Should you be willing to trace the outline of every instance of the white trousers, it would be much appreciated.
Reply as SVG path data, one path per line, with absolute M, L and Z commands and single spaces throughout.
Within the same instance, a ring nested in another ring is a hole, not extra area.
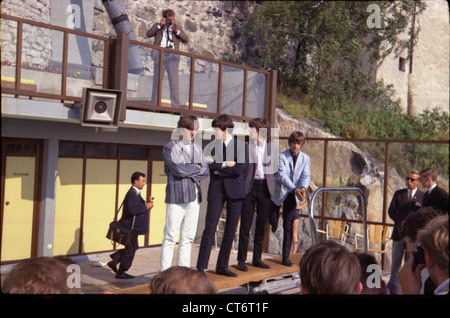
M 161 258 L 160 271 L 164 271 L 172 266 L 173 254 L 174 250 L 179 234 L 180 234 L 179 246 L 177 258 L 177 265 L 179 266 L 190 267 L 191 255 L 191 245 L 194 241 L 197 228 L 200 206 L 197 198 L 195 201 L 184 204 L 166 204 L 166 218 L 164 230 L 164 236 L 161 249 Z

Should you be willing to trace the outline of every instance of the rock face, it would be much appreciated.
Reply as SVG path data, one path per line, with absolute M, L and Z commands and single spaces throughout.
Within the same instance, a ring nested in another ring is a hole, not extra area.
M 362 151 L 353 143 L 340 141 L 334 142 L 330 141 L 328 144 L 327 187 L 358 187 L 363 190 L 367 204 L 367 220 L 378 222 L 383 221 L 383 200 L 384 164 L 369 154 Z M 350 220 L 363 220 L 362 202 L 359 195 L 355 192 L 327 192 L 326 199 L 325 217 L 344 218 Z M 276 121 L 280 136 L 288 136 L 295 130 L 301 131 L 307 137 L 337 138 L 335 136 L 322 131 L 308 121 L 294 118 L 281 109 L 277 109 L 276 116 Z M 311 157 L 312 182 L 309 190 L 310 194 L 319 187 L 323 187 L 324 141 L 308 141 L 301 150 Z M 312 245 L 309 219 L 300 217 L 298 232 L 300 244 L 299 251 L 303 252 Z M 398 175 L 395 170 L 389 169 L 389 183 L 387 199 L 389 204 L 393 194 L 397 190 L 405 187 L 403 178 Z M 283 233 L 282 226 L 282 219 L 280 219 L 277 233 L 271 233 L 269 253 L 279 254 L 281 249 Z M 314 203 L 314 215 L 320 215 L 322 208 L 322 194 L 319 194 Z M 363 233 L 362 225 L 355 223 L 350 225 L 350 233 Z M 281 140 L 280 145 L 280 152 L 288 148 L 287 140 Z M 385 267 L 390 263 L 390 251 L 386 254 Z M 308 207 L 304 207 L 301 212 L 302 215 L 309 215 Z M 316 220 L 316 227 L 322 229 L 322 224 Z M 385 219 L 390 222 L 389 215 Z

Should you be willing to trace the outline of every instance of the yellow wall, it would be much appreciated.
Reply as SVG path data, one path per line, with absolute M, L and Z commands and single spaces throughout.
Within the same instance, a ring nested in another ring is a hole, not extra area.
M 81 221 L 83 158 L 59 158 L 58 165 L 54 245 L 54 255 L 61 255 L 78 254 L 80 241 L 80 223 L 83 222 L 83 241 L 81 253 L 99 252 L 113 249 L 113 245 L 105 237 L 110 222 L 114 219 L 116 198 L 117 168 L 118 161 L 114 159 L 86 159 L 86 173 L 84 217 Z M 152 180 L 146 179 L 152 188 L 152 195 L 155 199 L 155 207 L 151 210 L 149 236 L 149 245 L 162 244 L 165 219 L 165 195 L 166 177 L 164 173 L 164 163 L 160 161 L 154 161 L 152 169 Z M 118 207 L 119 207 L 131 185 L 130 179 L 133 172 L 140 171 L 147 174 L 148 160 L 120 160 L 119 174 Z M 145 246 L 145 236 L 141 234 L 138 238 L 141 247 Z M 141 191 L 143 198 L 147 200 L 147 185 Z M 118 215 L 118 220 L 123 215 L 121 210 Z
M 2 235 L 1 261 L 22 259 L 31 257 L 32 230 L 34 201 L 35 167 L 35 157 L 23 157 L 7 156 L 6 161 L 5 188 L 5 201 L 10 203 L 4 207 Z
M 150 230 L 149 245 L 162 244 L 164 227 L 165 223 L 166 210 L 165 197 L 165 190 L 167 181 L 167 177 L 164 172 L 164 161 L 154 161 L 152 168 L 152 178 L 151 182 L 152 190 L 152 195 L 155 199 L 154 200 L 154 206 L 151 211 L 150 218 Z
M 88 253 L 97 251 L 112 250 L 111 242 L 106 239 L 106 234 L 108 230 L 109 224 L 113 219 L 115 213 L 116 191 L 117 160 L 107 159 L 86 159 L 86 166 L 85 204 L 84 209 L 83 232 L 83 238 L 84 252 Z
M 58 167 L 56 195 L 54 240 L 54 255 L 67 255 L 79 253 L 80 232 L 82 193 L 83 159 L 58 158 Z

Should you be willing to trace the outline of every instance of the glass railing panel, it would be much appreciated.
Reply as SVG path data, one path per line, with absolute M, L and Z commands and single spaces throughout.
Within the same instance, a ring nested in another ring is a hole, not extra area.
M 61 95 L 62 62 L 63 52 L 63 32 L 31 25 L 24 23 L 23 26 L 22 51 L 21 80 L 31 85 L 27 90 L 43 93 Z
M 248 71 L 247 78 L 246 111 L 245 116 L 250 118 L 254 118 L 258 117 L 263 118 L 265 117 L 266 89 L 266 81 L 267 75 L 262 73 L 252 71 Z
M 16 59 L 17 35 L 17 22 L 3 19 L 1 21 L 0 43 L 1 49 L 1 88 L 15 88 Z
M 242 116 L 243 105 L 244 77 L 244 70 L 240 68 L 226 65 L 223 66 L 222 80 L 221 103 L 221 113 L 236 116 Z
M 105 41 L 73 34 L 69 34 L 67 76 L 66 95 L 81 97 L 83 87 L 92 87 L 101 88 L 103 84 L 104 49 L 105 45 Z
M 143 71 L 139 74 L 135 74 L 135 72 L 128 72 L 127 91 L 127 101 L 140 104 L 157 106 L 158 88 L 158 79 L 159 61 L 160 51 L 158 50 L 142 46 L 138 46 L 138 50 L 142 61 Z
M 205 111 L 213 113 L 217 112 L 218 91 L 219 71 L 219 64 L 199 59 L 196 59 L 194 69 L 194 81 L 193 104 L 193 109 L 196 110 Z

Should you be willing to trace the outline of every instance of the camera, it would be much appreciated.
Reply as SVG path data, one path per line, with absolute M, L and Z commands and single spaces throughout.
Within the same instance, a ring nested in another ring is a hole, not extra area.
M 413 269 L 414 271 L 418 264 L 425 264 L 425 261 L 424 250 L 419 244 L 416 249 L 413 251 L 412 252 L 413 258 L 414 260 Z
M 168 19 L 166 19 L 165 22 L 166 26 L 169 27 L 172 25 L 172 20 Z

